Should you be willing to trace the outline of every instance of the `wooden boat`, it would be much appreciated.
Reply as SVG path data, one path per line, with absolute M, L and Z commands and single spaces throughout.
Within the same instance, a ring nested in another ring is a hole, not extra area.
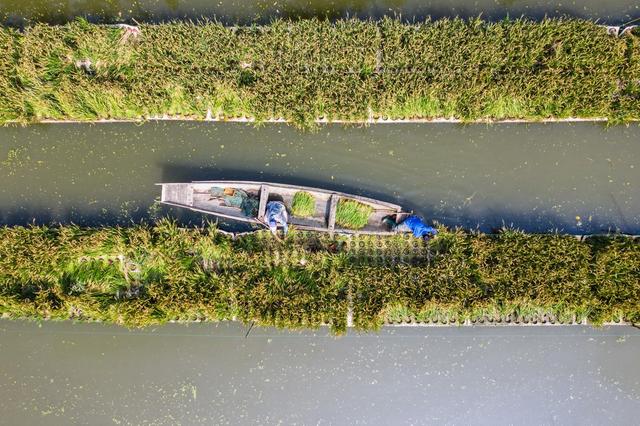
M 161 203 L 173 206 L 186 208 L 194 211 L 243 222 L 265 225 L 264 219 L 267 201 L 283 201 L 289 213 L 289 224 L 298 229 L 350 234 L 354 233 L 386 235 L 396 233 L 389 230 L 382 220 L 385 216 L 395 214 L 406 215 L 401 206 L 364 197 L 302 186 L 250 181 L 196 181 L 189 183 L 159 183 L 162 188 Z M 336 210 L 340 200 L 354 200 L 372 207 L 373 211 L 369 217 L 367 225 L 360 229 L 354 230 L 336 225 Z M 296 217 L 291 214 L 291 205 L 294 195 L 300 191 L 306 191 L 315 198 L 315 211 L 311 217 Z M 232 194 L 238 190 L 243 192 L 257 204 L 257 213 L 246 215 L 240 207 L 230 206 L 221 193 Z

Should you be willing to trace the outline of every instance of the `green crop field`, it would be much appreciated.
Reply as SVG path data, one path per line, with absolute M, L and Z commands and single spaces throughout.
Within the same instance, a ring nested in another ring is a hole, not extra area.
M 345 331 L 348 310 L 352 311 L 354 327 L 373 330 L 382 324 L 412 318 L 417 321 L 459 322 L 487 318 L 551 316 L 559 322 L 590 320 L 594 324 L 619 320 L 640 323 L 640 241 L 625 237 L 594 237 L 582 242 L 573 237 L 554 234 L 528 234 L 508 229 L 496 235 L 470 234 L 440 227 L 439 237 L 427 244 L 407 236 L 387 237 L 336 237 L 293 230 L 283 245 L 264 231 L 234 239 L 212 228 L 182 229 L 164 220 L 154 226 L 84 229 L 73 226 L 53 227 L 6 227 L 0 229 L 0 315 L 8 318 L 97 320 L 140 327 L 172 320 L 197 320 L 216 321 L 234 318 L 246 322 L 295 328 L 328 325 L 337 333 Z
M 310 127 L 317 119 L 362 121 L 372 118 L 414 119 L 455 118 L 465 121 L 487 119 L 607 118 L 614 123 L 640 118 L 640 37 L 636 34 L 614 37 L 593 22 L 574 19 L 549 19 L 537 22 L 520 19 L 491 23 L 480 20 L 447 19 L 409 24 L 388 18 L 378 21 L 344 20 L 333 22 L 322 20 L 276 21 L 267 26 L 229 27 L 213 22 L 142 25 L 140 35 L 128 34 L 121 28 L 91 24 L 81 20 L 62 26 L 36 24 L 21 31 L 8 28 L 0 29 L 2 52 L 0 63 L 0 122 L 32 122 L 45 119 L 62 120 L 137 119 L 166 115 L 192 119 L 249 117 L 259 122 L 280 117 L 300 127 Z

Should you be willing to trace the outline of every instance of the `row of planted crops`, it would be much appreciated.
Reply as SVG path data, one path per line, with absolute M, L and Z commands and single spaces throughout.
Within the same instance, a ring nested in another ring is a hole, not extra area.
M 635 30 L 612 36 L 604 28 L 588 21 L 572 19 L 548 19 L 538 22 L 519 19 L 488 23 L 481 20 L 449 19 L 412 23 L 387 18 L 379 21 L 345 20 L 331 22 L 323 20 L 277 21 L 265 26 L 227 27 L 215 22 L 184 23 L 180 22 L 133 27 L 94 25 L 81 20 L 61 26 L 38 24 L 24 29 L 0 28 L 2 55 L 0 62 L 0 121 L 135 119 L 166 115 L 198 119 L 247 117 L 258 120 L 284 119 L 304 127 L 319 119 L 344 120 L 439 118 L 482 119 L 608 118 L 614 122 L 640 118 L 640 38 Z
M 630 237 L 613 236 L 582 239 L 558 234 L 527 234 L 509 229 L 493 236 L 441 228 L 439 237 L 427 243 L 409 237 L 335 236 L 292 231 L 283 243 L 262 232 L 233 238 L 212 228 L 184 229 L 164 220 L 156 225 L 121 228 L 82 229 L 74 226 L 48 227 L 6 227 L 0 230 L 0 314 L 5 317 L 95 320 L 132 325 L 147 325 L 173 320 L 234 320 L 286 327 L 315 327 L 328 323 L 336 333 L 344 331 L 349 320 L 359 329 L 373 329 L 386 322 L 421 322 L 452 323 L 494 321 L 526 322 L 547 320 L 556 323 L 640 321 L 640 242 Z

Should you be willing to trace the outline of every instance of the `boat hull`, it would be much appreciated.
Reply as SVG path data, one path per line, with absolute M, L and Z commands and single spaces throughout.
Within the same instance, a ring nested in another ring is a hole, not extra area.
M 293 196 L 300 191 L 305 191 L 313 196 L 315 203 L 314 213 L 308 217 L 297 217 L 289 214 L 289 223 L 297 229 L 344 234 L 366 234 L 387 235 L 396 233 L 387 228 L 382 222 L 383 217 L 395 214 L 406 215 L 401 206 L 361 196 L 309 187 L 268 182 L 217 180 L 219 181 L 195 181 L 188 183 L 159 183 L 162 188 L 161 203 L 223 218 L 265 226 L 264 217 L 266 205 L 269 201 L 282 201 L 290 213 Z M 363 228 L 355 230 L 339 226 L 335 222 L 335 213 L 339 200 L 354 200 L 371 207 L 372 211 L 368 222 Z M 248 215 L 238 206 L 230 206 L 227 197 L 221 193 L 236 194 L 241 193 L 245 198 L 249 198 L 258 203 L 256 215 Z

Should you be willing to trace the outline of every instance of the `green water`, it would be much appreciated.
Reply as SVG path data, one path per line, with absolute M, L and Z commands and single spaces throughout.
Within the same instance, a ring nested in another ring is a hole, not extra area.
M 206 216 L 158 209 L 154 202 L 160 193 L 155 183 L 213 179 L 247 179 L 309 185 L 364 195 L 398 203 L 430 219 L 449 225 L 490 231 L 508 224 L 536 233 L 556 229 L 572 233 L 604 232 L 613 230 L 640 234 L 640 125 L 606 128 L 597 124 L 506 124 L 492 125 L 420 124 L 378 125 L 366 127 L 323 126 L 317 132 L 301 132 L 282 124 L 270 124 L 259 127 L 237 123 L 152 122 L 143 124 L 52 124 L 0 128 L 0 224 L 71 222 L 84 225 L 123 224 L 152 219 L 166 213 L 177 215 L 182 221 L 200 224 Z
M 640 411 L 640 371 L 636 366 L 640 345 L 640 331 L 631 327 L 499 327 L 387 328 L 376 334 L 351 334 L 339 339 L 329 336 L 326 330 L 294 332 L 254 327 L 246 339 L 246 328 L 234 323 L 177 325 L 171 324 L 153 329 L 129 331 L 118 327 L 96 324 L 0 322 L 0 423 L 10 425 L 257 425 L 340 425 L 353 424 L 396 425 L 469 424 L 581 424 L 634 425 Z
M 393 16 L 402 16 L 407 19 L 420 19 L 430 16 L 437 18 L 447 16 L 475 17 L 481 15 L 487 19 L 501 19 L 507 16 L 515 17 L 526 16 L 537 20 L 544 16 L 572 16 L 598 20 L 613 25 L 620 25 L 640 16 L 640 5 L 634 0 L 575 0 L 571 1 L 549 0 L 377 0 L 220 0 L 111 0 L 107 1 L 89 0 L 76 1 L 70 0 L 0 0 L 0 20 L 11 25 L 23 25 L 28 22 L 41 21 L 56 23 L 66 22 L 82 15 L 97 22 L 142 21 L 164 21 L 174 19 L 198 19 L 202 17 L 216 18 L 226 23 L 266 22 L 274 18 L 328 17 L 333 18 L 352 16 L 378 18 L 384 15 Z

